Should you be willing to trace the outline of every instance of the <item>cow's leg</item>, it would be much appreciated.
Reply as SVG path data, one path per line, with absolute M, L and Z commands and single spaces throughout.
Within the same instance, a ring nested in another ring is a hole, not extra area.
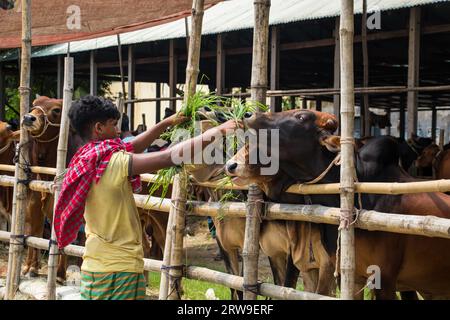
M 326 295 L 331 295 L 333 287 L 334 281 L 334 266 L 331 258 L 325 248 L 323 244 L 320 230 L 318 226 L 311 226 L 311 236 L 310 243 L 315 258 L 319 264 L 319 274 L 317 287 L 315 292 L 319 294 Z
M 58 264 L 56 281 L 60 284 L 64 284 L 64 283 L 66 279 L 67 261 L 67 255 L 63 254 L 62 253 L 59 257 Z
M 292 257 L 293 256 L 289 255 L 287 261 L 286 270 L 286 274 L 284 284 L 283 286 L 287 287 L 296 288 L 297 283 L 300 272 L 293 262 Z
M 26 215 L 25 234 L 41 238 L 43 234 L 44 226 L 44 215 L 42 211 L 41 198 L 41 193 L 37 192 L 32 192 L 26 209 Z M 35 277 L 38 275 L 39 267 L 39 260 L 40 250 L 31 248 L 29 248 L 25 266 L 23 270 L 23 274 L 29 273 L 30 277 Z
M 307 270 L 301 272 L 302 279 L 303 281 L 304 291 L 315 293 L 317 288 L 319 276 L 319 268 L 316 268 Z

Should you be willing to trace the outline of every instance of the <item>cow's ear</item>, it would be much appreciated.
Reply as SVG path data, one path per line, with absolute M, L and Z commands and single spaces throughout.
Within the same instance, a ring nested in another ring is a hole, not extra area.
M 325 147 L 330 151 L 335 153 L 340 152 L 341 148 L 340 147 L 340 136 L 328 135 L 327 136 L 321 137 L 320 142 L 321 145 Z
M 19 141 L 20 139 L 20 130 L 16 130 L 18 131 L 14 131 L 10 137 L 12 140 Z

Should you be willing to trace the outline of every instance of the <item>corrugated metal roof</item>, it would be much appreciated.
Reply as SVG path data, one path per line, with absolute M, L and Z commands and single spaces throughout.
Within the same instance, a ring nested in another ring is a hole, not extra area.
M 207 35 L 253 28 L 253 0 L 229 0 L 220 3 L 205 11 L 202 34 Z M 338 16 L 340 12 L 340 1 L 334 0 L 271 0 L 270 19 L 270 25 L 274 25 L 306 20 L 310 20 Z M 162 25 L 136 31 L 121 34 L 121 42 L 123 45 L 180 38 L 185 38 L 185 23 L 183 19 Z M 368 12 L 383 11 L 442 2 L 449 2 L 450 0 L 368 0 Z M 70 52 L 78 52 L 117 46 L 117 36 L 107 36 L 89 40 L 70 42 Z M 39 57 L 65 54 L 67 50 L 67 43 L 34 49 L 31 57 Z M 0 61 L 17 59 L 17 50 L 0 53 Z M 362 13 L 362 0 L 355 0 L 355 13 Z

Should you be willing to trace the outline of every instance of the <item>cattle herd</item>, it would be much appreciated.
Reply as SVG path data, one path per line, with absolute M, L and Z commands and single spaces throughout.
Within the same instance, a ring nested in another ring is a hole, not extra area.
M 336 118 L 330 114 L 310 110 L 298 109 L 271 114 L 265 113 L 245 114 L 245 126 L 254 130 L 279 129 L 279 169 L 274 175 L 261 175 L 261 169 L 268 165 L 249 161 L 249 155 L 257 149 L 268 147 L 257 144 L 244 146 L 224 165 L 205 166 L 201 165 L 186 167 L 195 181 L 201 182 L 221 179 L 227 175 L 237 184 L 255 183 L 262 189 L 266 201 L 295 204 L 316 204 L 332 207 L 340 207 L 340 195 L 299 195 L 284 192 L 292 185 L 314 180 L 330 166 L 340 151 L 340 138 L 334 134 L 338 126 Z M 426 299 L 450 298 L 450 240 L 438 238 L 355 229 L 356 268 L 356 287 L 360 289 L 366 286 L 368 266 L 378 266 L 381 272 L 381 287 L 372 290 L 375 299 L 396 299 L 398 291 L 402 299 L 418 299 L 418 294 Z M 336 260 L 337 226 L 304 222 L 276 220 L 262 222 L 259 241 L 261 249 L 269 260 L 275 284 L 294 288 L 300 275 L 306 291 L 333 296 L 337 290 L 334 275 Z M 408 174 L 412 167 L 427 175 L 426 179 L 450 179 L 450 147 L 438 147 L 431 139 L 414 136 L 407 140 L 386 136 L 358 138 L 355 143 L 355 168 L 358 182 L 408 182 L 421 180 Z M 62 105 L 62 100 L 39 97 L 33 103 L 33 107 L 20 123 L 30 134 L 30 166 L 55 167 Z M 362 194 L 361 201 L 355 201 L 356 205 L 368 210 L 409 215 L 430 215 L 450 219 L 450 196 L 438 192 L 396 195 Z M 245 219 L 226 216 L 214 219 L 218 242 L 228 273 L 241 275 L 239 254 L 244 247 Z M 160 259 L 164 250 L 167 214 L 140 209 L 144 237 L 143 242 L 145 256 Z M 31 191 L 26 210 L 26 234 L 42 238 L 46 219 L 52 221 L 53 195 Z M 8 123 L 0 122 L 0 164 L 13 164 L 18 131 Z M 12 188 L 0 186 L 0 214 L 7 222 L 11 220 Z M 36 277 L 39 270 L 39 250 L 30 248 L 22 271 Z M 220 190 L 202 187 L 192 187 L 199 201 L 218 201 L 223 194 Z M 340 166 L 334 166 L 316 183 L 335 183 L 340 181 Z M 72 130 L 69 135 L 68 162 L 82 142 Z M 65 280 L 66 257 L 61 255 L 57 275 L 60 282 Z M 32 175 L 33 180 L 53 180 L 52 175 Z M 232 289 L 232 298 L 242 298 L 241 292 Z M 83 245 L 84 237 L 81 231 L 78 240 Z M 358 289 L 357 298 L 362 298 L 363 291 Z M 13 174 L 0 171 L 0 176 Z M 245 200 L 245 193 L 241 192 L 241 199 Z

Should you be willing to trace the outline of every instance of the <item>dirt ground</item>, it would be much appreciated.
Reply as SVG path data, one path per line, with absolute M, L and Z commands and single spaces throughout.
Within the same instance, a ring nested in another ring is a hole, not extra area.
M 215 239 L 213 239 L 208 229 L 206 219 L 201 217 L 189 217 L 187 223 L 187 233 L 184 240 L 185 250 L 185 264 L 193 266 L 197 266 L 204 267 L 219 271 L 226 272 L 223 260 L 216 260 L 215 258 L 218 252 L 218 247 Z M 8 260 L 8 246 L 4 243 L 0 243 L 0 287 L 5 286 Z M 270 268 L 267 257 L 260 252 L 259 267 L 259 280 L 266 282 L 272 282 L 272 278 Z M 47 253 L 43 251 L 41 258 L 41 268 L 38 275 L 45 280 L 47 272 Z M 159 288 L 147 288 L 147 299 L 158 299 L 158 292 Z M 32 299 L 31 297 L 18 293 L 15 298 L 18 300 Z M 69 257 L 69 265 L 78 263 L 77 258 Z

